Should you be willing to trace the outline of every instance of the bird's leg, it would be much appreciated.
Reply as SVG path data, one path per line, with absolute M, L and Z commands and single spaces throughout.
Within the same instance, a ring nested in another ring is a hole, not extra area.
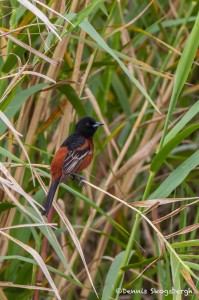
M 60 179 L 60 183 L 62 183 L 67 184 L 68 178 L 68 176 L 62 176 Z
M 79 184 L 80 186 L 83 185 L 82 179 L 83 181 L 84 179 L 85 178 L 81 175 L 76 173 L 74 173 L 70 175 L 72 180 L 75 181 L 79 181 Z

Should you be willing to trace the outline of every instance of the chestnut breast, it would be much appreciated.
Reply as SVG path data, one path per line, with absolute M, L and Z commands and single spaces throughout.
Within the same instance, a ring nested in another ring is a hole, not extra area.
M 93 157 L 94 147 L 93 141 L 90 139 L 86 139 L 86 143 L 81 147 L 80 146 L 79 150 L 82 150 L 86 148 L 89 148 L 89 152 L 88 153 L 85 157 L 80 165 L 77 169 L 76 172 L 79 172 L 83 170 L 88 167 L 91 162 Z

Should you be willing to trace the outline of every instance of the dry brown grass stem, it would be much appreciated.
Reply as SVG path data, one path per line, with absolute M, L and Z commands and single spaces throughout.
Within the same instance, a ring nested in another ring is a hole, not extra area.
M 15 38 L 9 34 L 5 36 L 7 37 L 5 38 L 7 38 L 16 44 L 38 56 L 48 62 L 48 63 L 56 66 L 57 64 L 57 62 L 55 60 L 51 59 L 47 56 L 44 54 L 43 54 L 30 46 Z M 2 30 L 0 30 L 0 33 L 2 34 L 6 33 Z

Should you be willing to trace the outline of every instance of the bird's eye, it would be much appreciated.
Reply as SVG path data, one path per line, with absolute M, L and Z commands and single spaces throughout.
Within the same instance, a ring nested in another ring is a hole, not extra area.
M 91 126 L 90 123 L 86 123 L 86 126 L 89 127 Z

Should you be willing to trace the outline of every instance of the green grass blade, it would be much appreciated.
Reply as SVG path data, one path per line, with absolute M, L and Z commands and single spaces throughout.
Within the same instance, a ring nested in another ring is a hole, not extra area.
M 172 244 L 172 248 L 180 248 L 191 247 L 193 246 L 198 247 L 199 245 L 199 239 L 195 239 L 197 240 L 191 240 L 187 241 L 177 242 Z
M 77 112 L 80 118 L 81 117 L 86 116 L 87 114 L 86 110 L 81 100 L 78 96 L 74 89 L 69 85 L 63 85 L 65 86 L 61 86 L 58 88 L 61 93 L 64 94 L 73 106 Z
M 15 115 L 20 109 L 27 99 L 32 95 L 36 93 L 41 90 L 49 84 L 47 83 L 41 83 L 26 89 L 17 91 L 17 92 L 14 98 L 8 103 L 7 107 L 4 108 L 4 113 L 11 121 L 11 118 L 15 116 Z M 3 134 L 5 131 L 7 127 L 0 119 L 0 134 Z
M 96 0 L 94 1 L 93 1 L 83 9 L 77 14 L 76 14 L 72 20 L 72 24 L 69 24 L 67 28 L 67 31 L 71 31 L 72 30 L 80 24 L 84 20 L 95 10 L 100 7 L 104 0 Z
M 88 198 L 79 192 L 73 189 L 67 185 L 66 185 L 62 183 L 61 185 L 72 194 L 78 197 L 95 209 L 102 215 L 105 216 L 108 221 L 119 231 L 122 235 L 127 236 L 129 235 L 127 231 L 119 224 L 117 222 L 104 212 L 104 210 L 99 207 L 93 202 L 88 199 L 90 198 Z
M 149 196 L 149 199 L 164 198 L 168 197 L 175 188 L 180 185 L 190 172 L 192 170 L 198 166 L 199 164 L 199 150 L 193 154 L 176 169 L 170 174 L 162 184 L 158 187 L 156 191 Z
M 101 300 L 106 300 L 111 299 L 112 289 L 113 289 L 115 285 L 115 281 L 116 277 L 115 275 L 119 273 L 117 272 L 121 272 L 120 270 L 124 254 L 126 253 L 124 251 L 120 253 L 114 258 L 114 260 L 111 265 L 108 272 L 106 279 L 104 288 Z M 118 286 L 116 293 L 119 295 L 119 293 L 121 286 Z M 134 251 L 132 251 L 131 253 L 131 257 L 132 255 Z
M 183 129 L 186 124 L 196 116 L 199 112 L 199 99 L 186 113 L 182 118 L 175 126 L 175 127 L 171 129 L 171 130 L 167 135 L 164 141 L 164 145 L 168 143 L 179 131 Z
M 122 109 L 126 115 L 126 116 L 130 116 L 131 114 L 131 112 L 129 102 L 128 96 L 123 84 L 123 79 L 121 80 L 119 76 L 117 74 L 113 74 L 113 78 L 112 83 L 113 88 L 118 98 Z
M 173 282 L 173 286 L 176 291 L 180 291 L 181 290 L 181 286 L 180 279 L 181 278 L 180 273 L 180 269 L 181 265 L 177 258 L 176 257 L 173 253 L 170 253 L 171 267 L 172 276 Z M 173 296 L 173 300 L 180 300 L 182 299 L 182 295 L 177 293 L 174 293 Z
M 186 81 L 192 66 L 199 43 L 198 33 L 199 31 L 199 12 L 196 19 L 196 20 L 190 35 L 188 38 L 186 45 L 184 49 L 181 57 L 178 64 L 175 77 L 174 85 L 168 111 L 163 133 L 160 144 L 160 148 L 162 147 L 166 136 L 166 134 L 170 120 L 180 94 L 184 85 Z
M 117 126 L 111 134 L 107 137 L 102 146 L 102 148 L 105 148 L 110 141 L 115 137 L 122 128 L 126 125 L 126 121 L 123 122 Z
M 104 40 L 98 33 L 90 23 L 86 20 L 80 24 L 80 27 L 93 39 L 110 55 L 115 59 L 120 66 L 124 72 L 135 85 L 154 108 L 155 110 L 161 114 L 161 113 L 158 108 L 153 101 L 149 95 L 145 90 L 137 79 L 133 76 L 125 65 L 118 57 L 115 53 L 108 45 Z
M 169 153 L 177 146 L 186 138 L 195 131 L 199 128 L 199 124 L 194 124 L 188 127 L 178 134 L 167 143 L 157 154 L 152 161 L 150 168 L 151 171 L 153 172 L 157 172 L 163 163 Z
M 0 261 L 11 260 L 17 260 L 32 264 L 33 265 L 38 265 L 37 261 L 32 258 L 26 257 L 27 256 L 15 255 L 8 255 L 6 256 L 0 256 Z M 82 287 L 82 284 L 78 281 L 77 281 L 68 275 L 67 275 L 55 268 L 46 264 L 47 268 L 50 272 L 54 273 L 66 279 L 72 283 Z

